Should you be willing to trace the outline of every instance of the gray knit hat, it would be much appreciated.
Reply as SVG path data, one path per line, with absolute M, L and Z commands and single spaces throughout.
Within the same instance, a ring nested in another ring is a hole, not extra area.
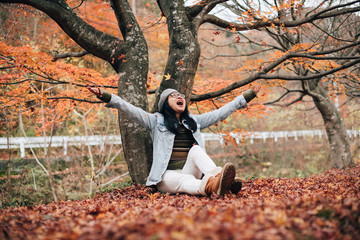
M 161 93 L 160 98 L 158 104 L 159 111 L 160 113 L 162 109 L 165 102 L 165 101 L 171 93 L 176 92 L 177 92 L 177 90 L 169 88 L 167 89 L 166 89 Z

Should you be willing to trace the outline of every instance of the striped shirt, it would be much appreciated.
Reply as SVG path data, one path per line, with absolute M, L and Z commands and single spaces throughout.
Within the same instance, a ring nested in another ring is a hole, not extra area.
M 185 164 L 189 150 L 195 144 L 195 140 L 191 131 L 184 127 L 184 125 L 180 124 L 177 129 L 177 133 L 175 136 L 174 143 L 171 156 L 170 155 L 170 160 L 167 169 L 169 170 L 182 169 Z

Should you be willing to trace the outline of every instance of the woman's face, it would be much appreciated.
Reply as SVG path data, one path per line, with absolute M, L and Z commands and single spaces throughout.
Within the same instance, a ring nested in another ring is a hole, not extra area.
M 185 110 L 186 106 L 185 95 L 178 92 L 172 92 L 168 97 L 168 101 L 169 105 L 175 112 L 176 113 L 180 115 Z

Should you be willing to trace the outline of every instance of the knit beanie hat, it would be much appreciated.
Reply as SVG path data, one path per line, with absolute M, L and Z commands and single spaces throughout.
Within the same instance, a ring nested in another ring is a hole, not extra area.
M 166 100 L 171 93 L 176 92 L 177 92 L 177 90 L 169 88 L 167 89 L 166 89 L 161 93 L 160 98 L 158 104 L 158 108 L 160 113 L 162 109 Z

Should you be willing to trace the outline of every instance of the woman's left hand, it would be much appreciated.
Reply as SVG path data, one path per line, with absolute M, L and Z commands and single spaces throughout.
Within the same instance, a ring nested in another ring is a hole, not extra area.
M 92 88 L 88 87 L 87 89 L 92 93 L 96 95 L 97 97 L 101 97 L 102 96 L 102 92 L 100 88 Z
M 256 95 L 257 95 L 261 88 L 261 87 L 260 83 L 259 85 L 255 86 L 253 89 Z

